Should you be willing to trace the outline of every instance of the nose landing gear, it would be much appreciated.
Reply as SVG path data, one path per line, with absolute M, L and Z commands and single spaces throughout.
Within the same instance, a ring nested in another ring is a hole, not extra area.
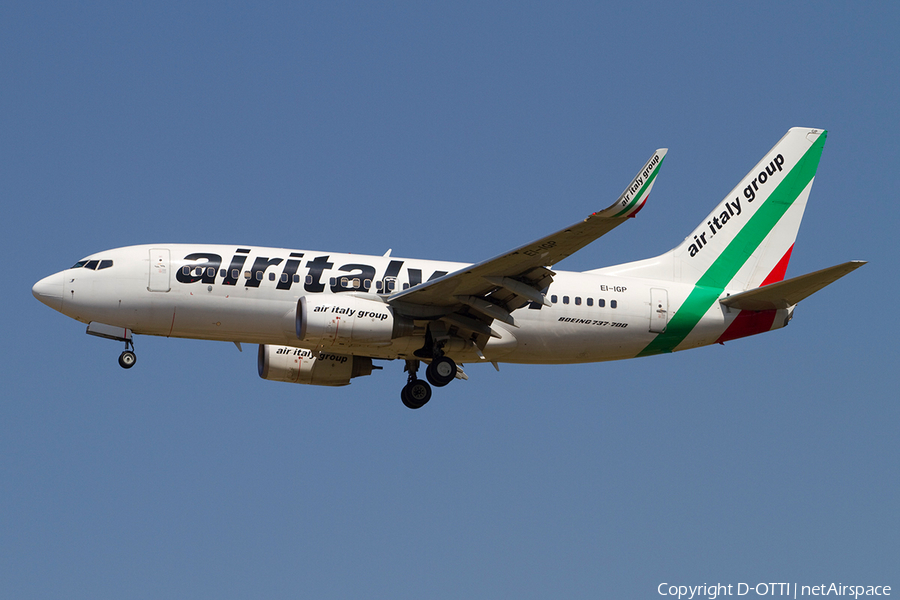
M 121 353 L 118 359 L 118 362 L 121 367 L 125 369 L 130 369 L 136 362 L 136 353 L 133 351 L 134 347 L 133 342 L 129 339 L 125 339 L 126 346 L 126 350 Z
M 118 362 L 121 367 L 125 369 L 130 369 L 136 362 L 136 356 L 134 352 L 133 337 L 131 329 L 107 325 L 99 322 L 90 322 L 86 330 L 87 334 L 106 339 L 123 342 L 125 343 L 125 349 L 119 357 Z
M 121 367 L 125 369 L 130 369 L 136 362 L 136 354 L 132 351 L 126 350 L 121 353 L 118 359 L 118 362 Z

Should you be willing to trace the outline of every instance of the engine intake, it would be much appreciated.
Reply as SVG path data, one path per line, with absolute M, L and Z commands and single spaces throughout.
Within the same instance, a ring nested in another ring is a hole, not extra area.
M 305 296 L 298 301 L 296 320 L 296 332 L 299 339 L 308 344 L 315 344 L 321 347 L 386 346 L 395 338 L 412 335 L 414 325 L 411 319 L 394 314 L 393 308 L 382 302 L 355 297 L 335 295 Z
M 258 356 L 258 371 L 261 378 L 269 380 L 305 384 L 329 386 L 341 386 L 349 384 L 351 378 L 371 375 L 373 368 L 371 358 L 325 352 L 313 352 L 306 349 L 284 346 L 260 345 Z

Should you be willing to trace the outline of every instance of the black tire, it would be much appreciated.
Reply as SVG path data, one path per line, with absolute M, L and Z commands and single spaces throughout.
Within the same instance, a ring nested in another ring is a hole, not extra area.
M 118 362 L 121 367 L 125 369 L 129 369 L 135 365 L 136 361 L 136 356 L 134 352 L 130 351 L 125 351 L 118 357 Z
M 432 393 L 431 387 L 424 380 L 414 380 L 403 387 L 401 391 L 401 399 L 404 405 L 411 409 L 417 409 L 422 407 L 431 399 Z
M 426 370 L 426 377 L 429 382 L 436 387 L 441 387 L 445 386 L 455 379 L 458 370 L 455 362 L 451 359 L 447 357 L 441 357 L 433 360 L 428 366 Z

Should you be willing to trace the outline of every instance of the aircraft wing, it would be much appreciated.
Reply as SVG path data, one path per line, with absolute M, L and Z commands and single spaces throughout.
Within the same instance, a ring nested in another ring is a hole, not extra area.
M 449 314 L 462 307 L 462 314 L 448 317 L 448 321 L 471 318 L 488 323 L 495 318 L 514 325 L 510 312 L 532 302 L 550 305 L 543 294 L 552 281 L 554 273 L 546 267 L 555 264 L 607 233 L 637 213 L 644 205 L 668 149 L 658 149 L 618 199 L 609 207 L 557 232 L 488 260 L 464 268 L 444 276 L 391 295 L 388 302 L 402 312 L 417 316 L 437 316 Z M 453 322 L 457 326 L 481 333 L 486 331 L 481 327 L 463 320 L 463 325 Z

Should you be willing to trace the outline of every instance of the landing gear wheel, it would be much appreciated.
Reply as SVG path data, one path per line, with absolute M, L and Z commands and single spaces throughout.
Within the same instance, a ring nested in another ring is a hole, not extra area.
M 135 365 L 136 361 L 136 357 L 135 353 L 129 350 L 125 350 L 118 358 L 118 362 L 121 367 L 125 369 L 129 369 Z
M 437 387 L 442 387 L 447 385 L 456 377 L 457 371 L 457 365 L 452 359 L 444 356 L 433 359 L 426 369 L 426 378 L 431 384 Z
M 416 379 L 411 381 L 401 389 L 401 399 L 404 405 L 411 409 L 417 409 L 422 407 L 430 400 L 432 393 L 431 387 L 425 381 Z

